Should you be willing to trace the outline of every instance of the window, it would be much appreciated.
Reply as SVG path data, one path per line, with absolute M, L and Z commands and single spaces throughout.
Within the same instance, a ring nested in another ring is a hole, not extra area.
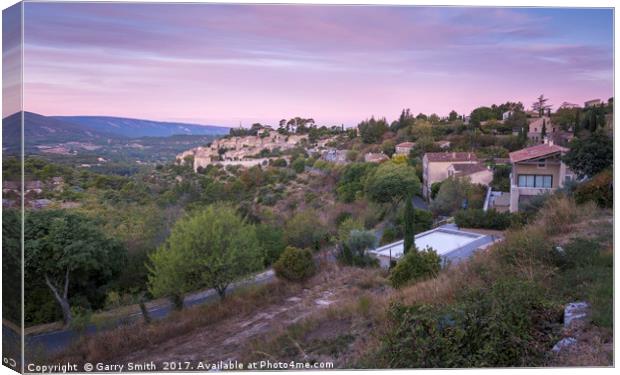
M 552 188 L 552 175 L 519 175 L 518 178 L 518 187 L 539 188 Z
M 546 165 L 546 160 L 544 159 L 539 159 L 538 162 L 538 168 L 544 168 Z

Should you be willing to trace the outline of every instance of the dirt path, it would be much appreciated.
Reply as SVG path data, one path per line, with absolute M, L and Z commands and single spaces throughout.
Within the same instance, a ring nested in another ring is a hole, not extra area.
M 251 313 L 238 316 L 232 314 L 231 318 L 225 320 L 207 327 L 197 329 L 190 333 L 176 337 L 156 346 L 150 347 L 130 354 L 116 361 L 117 363 L 138 362 L 189 361 L 194 362 L 199 361 L 211 363 L 221 361 L 232 361 L 239 360 L 244 353 L 240 353 L 240 348 L 248 346 L 249 341 L 262 335 L 277 332 L 282 328 L 294 323 L 343 299 L 350 293 L 351 286 L 359 277 L 359 270 L 353 269 L 340 269 L 335 267 L 316 276 L 311 285 L 292 296 L 287 297 L 278 303 L 272 304 Z

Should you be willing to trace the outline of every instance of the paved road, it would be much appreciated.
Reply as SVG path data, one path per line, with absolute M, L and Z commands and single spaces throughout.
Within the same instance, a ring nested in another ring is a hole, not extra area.
M 32 350 L 42 349 L 46 352 L 57 352 L 69 346 L 81 334 L 70 329 L 26 336 L 26 346 Z M 135 313 L 119 319 L 115 321 L 108 322 L 104 325 L 97 326 L 93 324 L 89 325 L 85 330 L 86 334 L 92 334 L 96 332 L 113 328 L 123 324 L 130 324 L 143 318 L 141 313 Z M 231 284 L 228 289 L 229 293 L 243 286 L 258 285 L 268 283 L 274 280 L 275 276 L 273 270 L 268 270 L 251 278 Z M 214 288 L 185 296 L 184 306 L 189 307 L 217 300 L 218 296 Z M 168 315 L 172 310 L 172 305 L 168 303 L 162 305 L 153 307 L 148 310 L 152 319 L 160 319 Z M 3 326 L 3 335 L 10 335 L 17 336 L 15 332 Z

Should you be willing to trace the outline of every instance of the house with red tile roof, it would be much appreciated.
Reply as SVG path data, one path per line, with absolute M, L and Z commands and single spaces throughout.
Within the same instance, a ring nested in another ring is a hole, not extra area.
M 519 210 L 519 205 L 531 200 L 535 196 L 540 194 L 549 193 L 563 187 L 566 182 L 574 179 L 574 175 L 560 159 L 569 150 L 564 147 L 556 145 L 551 141 L 545 143 L 512 152 L 509 155 L 512 166 L 511 180 L 510 211 L 515 212 Z
M 415 143 L 413 142 L 403 142 L 401 143 L 400 143 L 395 146 L 395 150 L 396 154 L 403 154 L 408 155 L 413 147 L 415 147 Z
M 466 152 L 437 152 L 435 153 L 425 153 L 423 157 L 423 181 L 422 192 L 424 197 L 428 198 L 432 184 L 436 182 L 440 182 L 449 177 L 448 170 L 452 165 L 463 164 L 478 164 L 478 159 L 474 153 Z

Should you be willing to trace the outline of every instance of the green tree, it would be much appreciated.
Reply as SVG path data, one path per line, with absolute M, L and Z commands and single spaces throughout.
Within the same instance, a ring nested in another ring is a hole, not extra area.
M 449 113 L 449 117 L 448 118 L 450 122 L 453 122 L 457 120 L 458 118 L 458 113 L 454 110 L 453 110 Z
M 368 177 L 366 185 L 366 192 L 371 200 L 381 203 L 391 203 L 395 205 L 407 196 L 419 192 L 420 188 L 420 182 L 417 176 L 414 168 L 404 164 L 399 164 L 387 162 L 380 165 L 373 174 Z
M 533 104 L 532 107 L 533 110 L 539 113 L 540 116 L 543 116 L 546 111 L 550 110 L 551 106 L 551 105 L 547 104 L 547 103 L 549 99 L 544 97 L 542 93 Z
M 119 272 L 126 256 L 126 252 L 122 245 L 114 239 L 106 237 L 102 231 L 90 220 L 83 216 L 62 211 L 37 211 L 26 214 L 24 238 L 25 252 L 25 272 L 28 278 L 38 278 L 43 280 L 61 309 L 65 325 L 69 325 L 72 320 L 70 297 L 70 286 L 74 286 L 78 290 L 88 287 L 93 288 L 100 288 L 115 277 Z
M 593 176 L 610 167 L 613 163 L 613 140 L 602 132 L 596 132 L 584 138 L 574 138 L 569 145 L 569 150 L 563 158 L 563 160 L 580 178 Z
M 288 245 L 294 246 L 300 248 L 310 248 L 319 249 L 321 241 L 325 238 L 327 232 L 323 223 L 319 219 L 318 212 L 308 209 L 298 211 L 285 225 L 285 240 Z
M 263 252 L 263 258 L 264 266 L 267 267 L 277 260 L 285 249 L 284 234 L 281 228 L 266 224 L 260 224 L 256 226 L 257 241 Z
M 377 120 L 372 116 L 371 119 L 363 121 L 358 125 L 359 134 L 363 142 L 368 144 L 375 143 L 379 142 L 384 134 L 390 129 L 385 118 Z
M 482 206 L 485 194 L 485 190 L 483 186 L 471 183 L 469 178 L 458 178 L 450 177 L 443 181 L 436 198 L 430 203 L 430 210 L 436 215 L 450 215 L 457 210 L 460 209 L 465 201 L 470 208 L 482 208 Z
M 390 159 L 395 152 L 395 143 L 393 140 L 389 140 L 389 139 L 383 142 L 381 146 L 382 148 L 382 150 Z
M 372 258 L 368 255 L 367 250 L 375 247 L 377 243 L 377 240 L 374 234 L 370 231 L 355 229 L 351 231 L 347 240 L 339 244 L 339 253 L 338 257 L 342 263 L 350 265 L 363 267 L 376 264 L 376 259 Z
M 230 205 L 216 204 L 178 220 L 165 243 L 150 255 L 149 276 L 149 289 L 155 297 L 167 296 L 178 301 L 185 292 L 203 287 L 214 288 L 223 300 L 227 287 L 235 280 L 261 269 L 263 261 L 262 250 L 259 245 L 254 226 L 247 224 Z
M 492 108 L 488 107 L 478 107 L 471 112 L 470 117 L 470 123 L 474 126 L 480 126 L 480 122 L 493 119 L 497 119 L 494 112 Z
M 348 241 L 350 234 L 353 230 L 364 230 L 364 225 L 362 219 L 356 219 L 349 217 L 343 221 L 340 225 L 338 229 L 338 240 L 342 242 Z
M 339 199 L 347 203 L 354 201 L 358 192 L 363 192 L 365 183 L 367 176 L 378 166 L 373 163 L 350 163 L 344 167 L 336 188 L 337 195 Z
M 408 196 L 406 200 L 404 216 L 404 246 L 403 250 L 405 254 L 411 249 L 416 247 L 414 245 L 415 229 L 415 212 L 412 201 L 414 196 Z
M 543 123 L 541 131 L 541 139 L 544 139 L 547 135 L 546 123 L 546 119 L 543 119 Z

